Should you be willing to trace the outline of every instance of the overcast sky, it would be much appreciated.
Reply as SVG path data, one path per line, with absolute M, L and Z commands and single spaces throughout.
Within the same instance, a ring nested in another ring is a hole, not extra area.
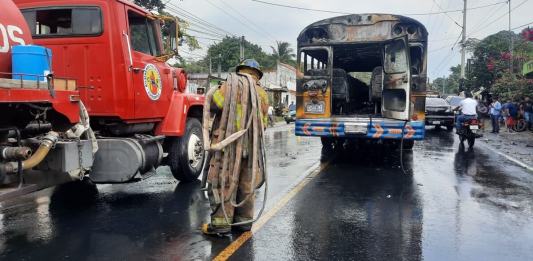
M 236 35 L 244 35 L 249 41 L 259 44 L 267 52 L 271 53 L 269 46 L 273 46 L 275 40 L 289 42 L 295 48 L 297 35 L 306 26 L 321 19 L 338 16 L 337 14 L 292 9 L 274 6 L 248 0 L 170 0 L 168 7 L 176 10 L 176 6 L 191 13 L 216 26 L 220 29 Z M 317 9 L 353 13 L 382 13 L 403 14 L 426 13 L 462 9 L 463 5 L 463 0 L 373 0 L 367 1 L 349 0 L 263 0 L 267 2 Z M 417 16 L 411 16 L 424 24 L 429 32 L 429 64 L 428 73 L 431 80 L 437 77 L 449 74 L 449 67 L 460 63 L 460 54 L 458 45 L 451 51 L 453 45 L 460 35 L 461 29 L 455 22 L 462 24 L 462 12 L 453 12 L 448 15 L 440 14 Z M 492 6 L 467 11 L 467 37 L 480 39 L 499 31 L 508 29 L 508 3 L 503 3 Z M 511 7 L 516 9 L 512 12 L 511 28 L 533 22 L 533 0 L 512 0 Z M 202 37 L 199 40 L 203 49 L 189 54 L 182 53 L 185 57 L 196 59 L 205 53 L 208 45 L 217 42 L 206 38 L 219 39 L 224 32 L 217 30 L 209 32 L 193 23 L 192 29 L 200 32 L 189 32 Z M 475 8 L 505 1 L 499 0 L 468 0 L 468 8 Z M 514 30 L 519 32 L 522 28 Z

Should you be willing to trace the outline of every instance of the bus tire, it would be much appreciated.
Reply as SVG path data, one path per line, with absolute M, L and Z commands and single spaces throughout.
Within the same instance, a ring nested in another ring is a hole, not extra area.
M 186 129 L 185 134 L 181 137 L 172 138 L 169 145 L 168 158 L 168 164 L 174 177 L 181 182 L 191 182 L 197 180 L 202 171 L 203 163 L 205 156 L 205 152 L 203 149 L 203 145 L 202 126 L 199 120 L 195 118 L 188 118 L 186 124 Z

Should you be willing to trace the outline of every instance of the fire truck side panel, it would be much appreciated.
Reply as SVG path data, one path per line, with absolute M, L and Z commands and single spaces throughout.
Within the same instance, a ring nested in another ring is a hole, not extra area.
M 184 134 L 187 117 L 189 115 L 196 117 L 200 119 L 204 101 L 204 97 L 199 95 L 191 95 L 185 96 L 175 92 L 171 99 L 171 104 L 174 106 L 170 106 L 165 118 L 161 123 L 157 125 L 155 132 L 156 135 L 176 136 L 181 136 Z

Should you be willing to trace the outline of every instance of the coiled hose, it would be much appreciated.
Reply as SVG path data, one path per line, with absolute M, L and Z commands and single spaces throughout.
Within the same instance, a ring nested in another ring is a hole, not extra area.
M 259 86 L 255 85 L 255 81 L 250 75 L 242 73 L 232 73 L 227 78 L 224 101 L 220 118 L 211 120 L 211 106 L 216 88 L 210 89 L 206 95 L 203 117 L 203 127 L 204 149 L 213 158 L 212 162 L 205 162 L 210 165 L 207 180 L 211 180 L 211 187 L 214 200 L 222 209 L 227 223 L 232 226 L 239 226 L 253 223 L 262 215 L 267 201 L 268 184 L 265 153 L 263 112 L 261 110 L 261 99 L 259 95 Z M 252 191 L 256 189 L 256 174 L 259 173 L 263 178 L 265 186 L 263 204 L 256 218 L 248 221 L 233 223 L 229 220 L 224 203 L 229 202 L 234 207 L 239 207 L 249 200 L 254 200 L 253 193 L 248 194 L 240 203 L 236 201 L 241 169 L 242 158 L 249 158 L 251 162 L 251 181 Z M 226 186 L 226 177 L 231 174 L 230 185 L 228 193 L 224 193 Z M 210 140 L 213 135 L 214 139 Z

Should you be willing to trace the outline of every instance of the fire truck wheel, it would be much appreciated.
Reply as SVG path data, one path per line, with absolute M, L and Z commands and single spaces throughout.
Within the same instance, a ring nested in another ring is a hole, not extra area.
M 202 126 L 199 120 L 194 118 L 188 118 L 186 125 L 186 131 L 184 135 L 185 136 L 174 138 L 171 142 L 169 150 L 168 161 L 169 166 L 174 177 L 181 182 L 190 182 L 198 179 L 201 172 L 205 154 L 203 148 Z

